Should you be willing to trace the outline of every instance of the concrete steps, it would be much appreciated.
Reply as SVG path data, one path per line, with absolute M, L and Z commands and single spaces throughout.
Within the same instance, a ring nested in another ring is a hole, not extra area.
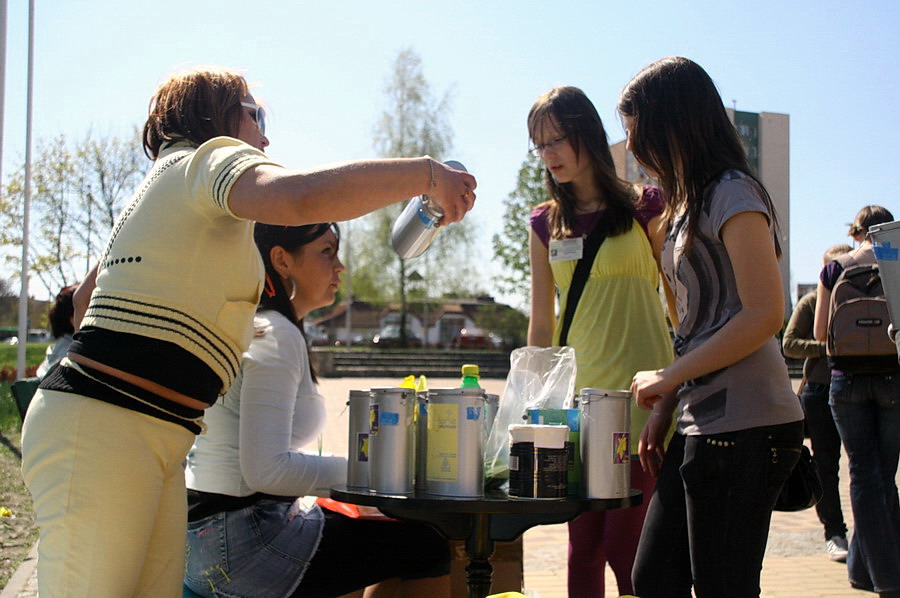
M 509 353 L 504 351 L 476 351 L 431 349 L 387 350 L 375 350 L 369 349 L 353 350 L 312 347 L 311 354 L 317 365 L 320 377 L 389 377 L 402 378 L 408 375 L 422 375 L 435 378 L 451 378 L 460 376 L 460 369 L 463 364 L 470 363 L 479 365 L 482 378 L 505 378 L 509 371 Z

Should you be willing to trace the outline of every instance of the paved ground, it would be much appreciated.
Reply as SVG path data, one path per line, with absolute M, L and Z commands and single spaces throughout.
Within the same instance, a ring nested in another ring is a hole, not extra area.
M 821 526 L 813 509 L 797 513 L 774 513 L 761 582 L 763 598 L 860 598 L 868 594 L 851 589 L 847 582 L 845 565 L 831 562 L 825 557 Z M 565 525 L 547 525 L 530 529 L 524 536 L 525 592 L 532 598 L 566 598 L 565 574 L 567 533 Z M 332 401 L 329 410 L 329 423 L 324 433 L 323 443 L 325 450 L 338 454 L 346 454 L 347 438 L 347 414 L 345 404 L 349 390 L 393 385 L 398 381 L 391 379 L 322 379 L 319 389 Z M 34 571 L 35 559 L 33 555 L 20 568 L 1 594 L 0 598 L 35 598 L 37 594 Z M 846 461 L 842 461 L 841 492 L 845 516 L 852 526 Z M 502 394 L 504 380 L 482 380 L 483 386 L 490 392 Z M 618 596 L 612 573 L 607 571 L 606 597 Z M 431 387 L 457 386 L 458 380 L 438 379 L 429 381 Z

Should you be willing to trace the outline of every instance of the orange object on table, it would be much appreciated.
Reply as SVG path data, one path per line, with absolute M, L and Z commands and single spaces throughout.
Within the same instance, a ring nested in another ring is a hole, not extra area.
M 398 521 L 385 515 L 375 507 L 362 506 L 354 504 L 338 501 L 330 498 L 320 497 L 315 501 L 320 507 L 343 515 L 355 519 L 361 519 L 391 521 Z

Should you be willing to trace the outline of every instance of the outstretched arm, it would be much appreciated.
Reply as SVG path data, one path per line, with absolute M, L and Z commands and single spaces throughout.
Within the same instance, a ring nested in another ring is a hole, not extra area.
M 352 162 L 306 171 L 289 170 L 275 165 L 261 165 L 250 168 L 237 179 L 229 194 L 229 207 L 239 217 L 269 224 L 297 225 L 353 219 L 401 200 L 426 194 L 444 211 L 443 224 L 459 221 L 474 204 L 476 181 L 472 175 L 456 170 L 429 158 L 404 158 Z

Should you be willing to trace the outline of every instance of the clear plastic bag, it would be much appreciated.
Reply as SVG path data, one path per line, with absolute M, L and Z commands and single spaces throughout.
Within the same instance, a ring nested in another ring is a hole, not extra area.
M 513 350 L 510 357 L 510 369 L 495 418 L 485 448 L 485 467 L 486 489 L 500 487 L 508 480 L 509 474 L 508 462 L 509 452 L 508 427 L 513 424 L 523 424 L 529 408 L 551 409 L 571 407 L 573 403 L 576 371 L 575 350 L 570 347 L 541 347 L 527 346 Z

